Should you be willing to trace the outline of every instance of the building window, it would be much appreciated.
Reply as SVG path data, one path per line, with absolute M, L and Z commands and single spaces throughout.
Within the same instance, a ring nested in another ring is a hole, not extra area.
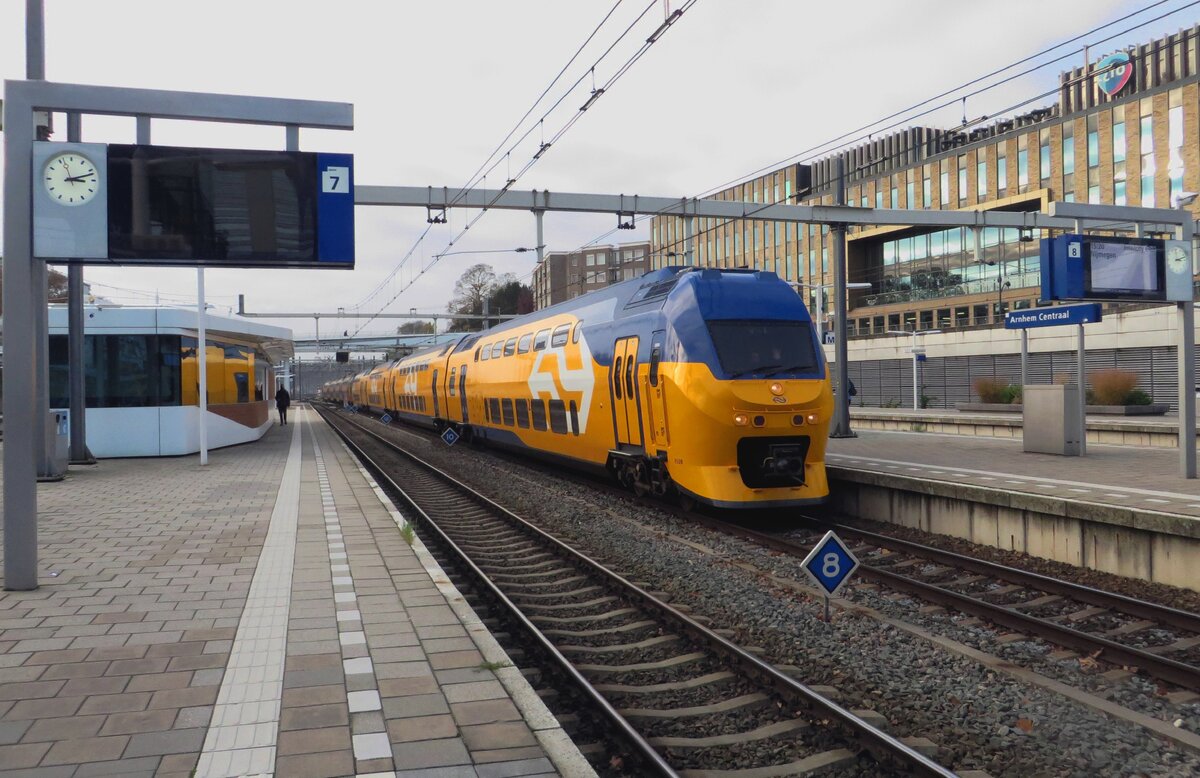
M 1069 121 L 1063 125 L 1063 170 L 1064 176 L 1069 176 L 1074 174 L 1075 168 L 1075 147 L 1073 133 L 1073 124 Z M 1073 189 L 1072 185 L 1065 185 L 1067 189 Z
M 1050 176 L 1050 129 L 1042 129 L 1039 133 L 1039 175 L 1043 187 L 1048 186 L 1048 180 Z
M 1184 169 L 1183 156 L 1184 132 L 1183 108 L 1181 102 L 1181 90 L 1177 89 L 1170 92 L 1170 102 L 1168 116 L 1168 171 L 1170 200 L 1169 204 L 1174 205 L 1183 190 L 1183 173 Z
M 1112 133 L 1112 139 L 1114 187 L 1114 205 L 1126 205 L 1126 145 L 1125 124 L 1123 118 L 1123 108 L 1118 108 L 1113 112 L 1114 118 Z
M 1026 135 L 1023 135 L 1018 138 L 1018 192 L 1023 193 L 1028 191 L 1029 182 L 1028 159 L 1028 151 L 1027 147 L 1028 139 Z
M 966 155 L 959 155 L 957 158 L 958 184 L 958 198 L 960 205 L 965 203 L 967 199 L 967 168 Z
M 940 174 L 940 192 L 939 199 L 942 207 L 948 207 L 950 202 L 949 172 L 946 168 L 946 163 L 942 162 L 942 170 Z
M 1087 165 L 1088 203 L 1095 204 L 1100 204 L 1099 167 L 1099 153 L 1098 114 L 1093 114 L 1087 118 Z
M 1089 168 L 1098 167 L 1099 163 L 1099 153 L 1098 114 L 1092 114 L 1087 119 L 1087 153 L 1088 161 L 1087 163 Z
M 884 208 L 883 201 L 883 187 L 877 182 L 876 188 L 875 199 L 875 208 L 880 209 Z
M 893 178 L 890 194 L 890 208 L 899 208 L 898 197 L 898 186 L 896 180 Z
M 915 208 L 916 204 L 915 193 L 915 182 L 912 178 L 913 171 L 910 171 L 909 179 L 906 183 L 906 200 L 905 207 L 910 209 Z
M 1155 161 L 1153 142 L 1153 120 L 1150 111 L 1150 99 L 1142 100 L 1142 113 L 1140 120 L 1141 183 L 1141 206 L 1146 207 L 1155 207 L 1155 191 L 1154 187 Z
M 1005 144 L 1002 143 L 997 146 L 997 190 L 999 196 L 1003 196 L 1007 189 L 1006 149 Z
M 932 204 L 931 189 L 930 166 L 926 165 L 924 170 L 922 196 L 922 207 L 926 209 L 930 208 Z
M 977 163 L 977 197 L 981 202 L 987 198 L 987 163 L 982 151 L 979 152 L 979 160 Z

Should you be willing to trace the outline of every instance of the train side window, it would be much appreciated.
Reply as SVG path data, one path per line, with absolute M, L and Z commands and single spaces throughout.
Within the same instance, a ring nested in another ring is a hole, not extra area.
M 613 368 L 615 396 L 617 400 L 623 399 L 622 380 L 622 374 L 623 357 L 618 357 Z
M 576 402 L 573 399 L 569 404 L 569 410 L 572 433 L 577 436 L 579 432 L 578 411 Z
M 581 329 L 583 321 L 579 320 L 575 325 L 572 335 L 572 343 L 578 343 L 581 333 Z
M 494 359 L 500 358 L 502 356 L 503 346 L 503 341 L 498 341 L 493 345 L 491 353 L 491 357 Z
M 516 338 L 510 338 L 504 343 L 503 350 L 503 355 L 507 357 L 515 354 Z
M 480 361 L 481 348 L 477 347 L 474 352 L 474 361 L 476 362 Z
M 512 399 L 504 398 L 501 403 L 504 426 L 514 426 L 514 411 Z
M 528 410 L 528 406 L 525 400 L 519 398 L 515 400 L 515 413 L 517 426 L 521 428 L 529 428 L 530 424 Z
M 448 381 L 448 395 L 452 397 L 456 395 L 457 386 L 455 376 L 457 368 L 455 367 L 450 370 Z
M 486 361 L 490 359 L 491 348 L 490 344 L 482 347 L 481 355 L 481 361 Z
M 490 413 L 492 423 L 497 425 L 501 423 L 500 401 L 496 398 L 490 398 L 488 402 Z
M 632 355 L 626 360 L 625 369 L 625 389 L 627 397 L 631 400 L 635 398 L 634 385 L 634 374 L 635 360 Z
M 652 348 L 650 357 L 649 370 L 649 382 L 651 386 L 658 387 L 659 364 L 661 359 L 661 344 L 655 343 Z
M 532 428 L 538 431 L 545 431 L 547 428 L 547 424 L 545 406 L 545 402 L 540 398 L 534 398 L 530 404 Z
M 529 352 L 532 338 L 532 334 L 526 334 L 519 339 L 517 347 L 517 353 L 522 354 Z
M 485 420 L 491 423 L 491 413 L 490 404 L 486 398 L 485 398 L 483 402 L 484 411 L 485 415 Z
M 570 324 L 564 324 L 555 328 L 552 334 L 550 344 L 552 348 L 556 348 L 561 347 L 567 344 L 570 330 Z
M 533 347 L 533 351 L 540 351 L 545 349 L 549 340 L 550 330 L 546 329 L 537 332 L 534 338 Z
M 549 401 L 549 418 L 551 431 L 560 434 L 566 434 L 567 430 L 567 419 L 564 401 L 553 399 Z

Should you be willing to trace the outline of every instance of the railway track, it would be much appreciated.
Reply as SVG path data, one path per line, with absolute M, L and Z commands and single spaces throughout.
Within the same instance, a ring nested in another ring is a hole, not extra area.
M 1200 614 L 1175 609 L 1011 567 L 808 516 L 808 520 L 859 544 L 854 550 L 862 563 L 855 574 L 874 583 L 1049 641 L 1092 658 L 1141 669 L 1152 676 L 1194 692 L 1200 690 Z M 804 557 L 818 535 L 786 536 L 765 533 L 703 515 L 689 514 L 689 519 L 716 530 L 744 538 L 785 554 Z
M 851 712 L 645 590 L 571 548 L 380 435 L 324 408 L 320 412 L 391 493 L 400 499 L 444 552 L 452 552 L 490 606 L 503 611 L 505 621 L 519 628 L 538 655 L 552 662 L 559 677 L 566 677 L 623 746 L 622 769 L 633 773 L 717 778 L 737 770 L 755 769 L 754 776 L 797 775 L 819 770 L 868 775 L 890 772 L 944 776 L 954 774 L 917 750 L 922 746 L 896 739 L 864 720 L 871 712 Z

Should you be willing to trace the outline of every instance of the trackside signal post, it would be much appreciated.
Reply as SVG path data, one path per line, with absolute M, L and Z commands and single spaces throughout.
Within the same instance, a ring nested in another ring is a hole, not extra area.
M 5 280 L 3 296 L 6 331 L 4 385 L 5 444 L 3 458 L 4 486 L 4 539 L 5 589 L 28 590 L 37 588 L 37 502 L 36 497 L 37 441 L 46 417 L 37 415 L 39 396 L 34 387 L 46 386 L 48 370 L 43 349 L 39 351 L 37 319 L 45 316 L 44 282 L 39 287 L 37 280 L 44 277 L 44 259 L 34 255 L 34 112 L 133 116 L 148 122 L 152 118 L 284 126 L 293 138 L 300 127 L 352 130 L 353 106 L 344 103 L 108 87 L 38 81 L 5 81 L 3 124 L 5 169 L 4 234 Z M 75 186 L 92 179 L 82 166 L 62 177 L 64 185 Z M 70 261 L 86 254 L 82 245 L 51 254 L 59 261 Z M 36 183 L 49 186 L 43 180 L 47 171 L 37 170 Z M 343 196 L 352 203 L 353 190 Z M 75 208 L 80 211 L 89 207 L 86 203 Z M 109 262 L 108 255 L 96 258 Z

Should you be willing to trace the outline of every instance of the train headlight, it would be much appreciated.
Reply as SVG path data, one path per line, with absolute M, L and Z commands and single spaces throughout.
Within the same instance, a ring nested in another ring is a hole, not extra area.
M 743 413 L 739 413 L 734 416 L 734 421 L 735 425 L 740 426 L 746 426 L 749 422 L 749 417 Z
M 819 418 L 817 414 L 809 414 L 807 417 L 808 423 L 813 424 L 817 423 Z
M 769 390 L 773 395 L 778 396 L 783 395 L 784 391 L 784 387 L 780 382 L 776 382 L 769 385 Z

